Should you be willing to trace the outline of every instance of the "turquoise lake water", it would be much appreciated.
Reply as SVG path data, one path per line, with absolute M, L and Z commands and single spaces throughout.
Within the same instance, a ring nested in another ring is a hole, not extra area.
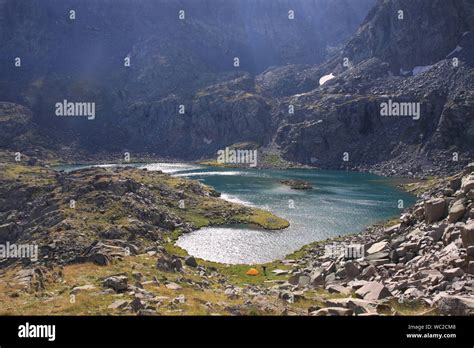
M 231 227 L 209 227 L 181 236 L 176 243 L 190 254 L 207 260 L 233 264 L 242 263 L 262 263 L 279 259 L 309 243 L 337 236 L 361 231 L 367 226 L 387 219 L 400 214 L 399 200 L 403 201 L 404 207 L 408 207 L 415 202 L 415 197 L 397 188 L 392 179 L 380 177 L 371 174 L 345 171 L 308 170 L 304 169 L 280 170 L 238 169 L 207 167 L 189 164 L 169 164 L 157 163 L 136 166 L 153 170 L 162 170 L 173 175 L 198 180 L 213 187 L 222 193 L 222 198 L 239 203 L 266 209 L 290 221 L 290 228 L 278 231 L 268 231 L 237 226 Z M 297 179 L 311 183 L 313 190 L 294 190 L 279 182 L 283 179 Z M 83 166 L 62 167 L 67 170 L 76 169 Z

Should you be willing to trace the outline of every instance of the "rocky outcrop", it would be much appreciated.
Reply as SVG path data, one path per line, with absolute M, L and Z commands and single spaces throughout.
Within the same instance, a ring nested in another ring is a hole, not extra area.
M 22 162 L 13 162 L 2 163 L 0 194 L 0 243 L 35 245 L 38 249 L 37 260 L 30 257 L 1 259 L 1 266 L 13 263 L 65 264 L 91 262 L 103 266 L 147 250 L 163 254 L 163 268 L 181 269 L 181 260 L 174 258 L 168 260 L 161 246 L 172 232 L 186 233 L 198 228 L 192 217 L 198 216 L 200 224 L 249 223 L 261 224 L 265 228 L 284 228 L 289 223 L 267 212 L 237 205 L 220 199 L 220 193 L 200 182 L 176 178 L 160 172 L 151 172 L 130 167 L 108 169 L 104 168 L 89 168 L 68 173 L 60 172 L 44 167 L 26 165 Z
M 319 311 L 316 315 L 352 315 L 343 311 L 339 312 L 328 309 L 334 307 L 352 309 L 355 315 L 367 313 L 395 313 L 388 301 L 396 300 L 401 304 L 416 303 L 435 308 L 440 314 L 471 315 L 473 310 L 471 298 L 474 290 L 473 234 L 474 200 L 466 197 L 466 193 L 460 187 L 455 191 L 450 188 L 456 180 L 466 180 L 471 174 L 472 167 L 468 165 L 469 173 L 460 173 L 449 179 L 440 180 L 423 193 L 422 197 L 416 204 L 401 215 L 399 223 L 390 227 L 376 226 L 361 234 L 316 244 L 307 250 L 304 257 L 291 263 L 292 269 L 288 283 L 275 286 L 276 291 L 284 292 L 289 300 L 293 293 L 322 287 L 331 293 L 350 294 L 368 302 L 355 311 L 353 299 L 329 300 L 326 309 Z M 457 216 L 457 220 L 453 221 L 445 214 L 447 207 L 452 211 L 461 199 L 466 213 Z

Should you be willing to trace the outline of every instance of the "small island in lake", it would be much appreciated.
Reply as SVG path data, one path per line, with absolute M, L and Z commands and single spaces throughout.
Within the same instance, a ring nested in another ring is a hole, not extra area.
M 299 190 L 309 190 L 314 188 L 307 182 L 299 180 L 280 180 L 281 183 L 288 186 L 292 189 Z

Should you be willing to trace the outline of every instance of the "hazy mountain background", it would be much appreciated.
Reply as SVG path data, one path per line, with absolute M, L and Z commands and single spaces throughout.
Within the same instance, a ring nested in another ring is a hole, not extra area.
M 364 166 L 394 167 L 402 174 L 439 168 L 456 151 L 465 162 L 471 155 L 474 136 L 472 54 L 473 1 L 463 0 L 302 0 L 294 1 L 245 0 L 237 1 L 203 0 L 197 1 L 105 0 L 67 1 L 3 0 L 0 4 L 0 41 L 2 45 L 0 60 L 0 100 L 21 104 L 30 110 L 34 128 L 47 135 L 53 144 L 62 144 L 92 151 L 137 151 L 184 159 L 213 157 L 217 150 L 234 143 L 251 141 L 277 148 L 285 159 L 330 168 Z M 388 96 L 421 103 L 423 117 L 418 120 L 380 118 L 379 103 Z M 60 118 L 54 115 L 54 103 L 64 100 L 97 102 L 96 120 Z M 337 77 L 320 87 L 319 78 L 331 73 Z M 351 163 L 341 163 L 342 152 L 350 153 Z M 412 71 L 417 66 L 426 67 L 424 73 L 413 76 Z M 22 57 L 22 68 L 14 68 L 14 57 Z M 131 67 L 123 67 L 123 58 L 131 58 Z M 69 10 L 76 10 L 76 20 L 69 20 Z M 288 20 L 288 10 L 294 10 L 295 20 Z M 288 114 L 288 105 L 295 105 L 295 114 Z M 185 20 L 179 20 L 178 11 L 185 10 Z M 178 114 L 179 105 L 185 105 L 185 115 Z M 451 64 L 454 56 L 460 61 L 456 68 Z M 240 59 L 240 67 L 233 66 L 235 56 Z M 342 66 L 343 58 L 349 59 L 350 67 Z M 405 14 L 403 20 L 398 19 L 399 9 Z M 10 105 L 3 108 L 14 115 Z

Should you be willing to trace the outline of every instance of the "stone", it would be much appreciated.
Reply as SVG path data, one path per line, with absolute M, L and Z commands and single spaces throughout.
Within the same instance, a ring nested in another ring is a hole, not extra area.
M 389 258 L 390 254 L 388 251 L 383 251 L 375 253 L 369 255 L 364 258 L 365 261 L 369 261 L 369 262 L 373 260 L 377 260 Z
M 467 193 L 469 190 L 474 189 L 474 175 L 472 174 L 469 175 L 462 178 L 461 190 Z
M 462 201 L 458 201 L 449 209 L 448 220 L 450 223 L 454 223 L 461 219 L 464 215 L 466 211 L 466 209 Z
M 310 275 L 310 282 L 311 286 L 316 287 L 323 286 L 325 282 L 325 277 L 323 271 L 319 269 L 315 269 Z
M 466 174 L 470 174 L 474 172 L 474 162 L 471 162 L 465 166 L 464 169 L 464 173 Z
M 353 280 L 346 284 L 353 290 L 356 290 L 360 288 L 369 282 L 365 281 L 366 280 Z
M 128 287 L 128 279 L 126 276 L 122 275 L 117 275 L 119 276 L 111 276 L 104 279 L 102 285 L 107 288 L 110 288 L 116 291 L 116 292 L 120 292 L 125 291 Z
M 187 256 L 185 259 L 185 265 L 192 267 L 197 267 L 198 265 L 197 261 L 196 261 L 195 257 L 191 256 Z
M 359 269 L 354 263 L 354 262 L 349 261 L 345 263 L 344 268 L 346 276 L 347 277 L 351 279 L 355 278 L 356 277 L 360 274 L 360 270 Z
M 288 291 L 283 291 L 279 293 L 279 298 L 286 301 L 286 302 L 290 303 L 294 303 L 294 294 L 292 292 Z
M 342 307 L 352 309 L 355 315 L 371 313 L 372 314 L 378 314 L 376 309 L 378 304 L 377 302 L 370 301 L 354 298 L 339 298 L 337 299 L 330 299 L 326 301 L 326 305 L 333 307 Z
M 135 280 L 140 281 L 143 279 L 143 274 L 139 272 L 135 271 L 133 271 L 132 274 L 132 276 Z
M 395 225 L 394 225 L 384 229 L 384 233 L 387 235 L 391 235 L 397 232 L 400 228 L 401 224 L 397 224 Z
M 71 294 L 75 294 L 81 291 L 89 291 L 94 290 L 97 288 L 93 285 L 89 284 L 86 285 L 74 287 L 71 291 Z
M 453 280 L 454 278 L 458 278 L 462 276 L 464 273 L 464 271 L 460 268 L 451 268 L 453 269 L 448 269 L 443 271 L 443 275 L 445 276 L 447 280 Z
M 105 266 L 110 264 L 111 262 L 111 258 L 108 254 L 99 252 L 95 253 L 94 253 L 88 256 L 88 261 L 94 263 L 98 265 Z
M 373 265 L 369 265 L 368 267 L 364 268 L 361 274 L 361 278 L 366 279 L 368 279 L 374 275 L 375 275 L 376 271 L 376 267 Z
M 145 304 L 140 298 L 136 297 L 135 297 L 133 301 L 130 304 L 131 307 L 134 312 L 138 312 L 140 310 L 145 308 Z
M 285 275 L 288 274 L 288 270 L 276 269 L 271 271 L 273 272 L 272 273 L 276 275 L 277 276 L 281 275 Z
M 332 273 L 336 271 L 336 263 L 335 261 L 331 261 L 327 263 L 323 269 L 324 269 L 324 273 L 327 274 Z
M 464 247 L 467 248 L 474 245 L 474 221 L 471 221 L 471 222 L 465 225 L 461 228 L 461 236 Z
M 370 263 L 375 266 L 378 266 L 390 263 L 391 261 L 391 259 L 385 258 L 383 259 L 375 259 L 369 260 Z
M 228 297 L 232 299 L 237 298 L 238 296 L 237 292 L 232 288 L 226 288 L 224 292 L 224 294 Z
M 180 260 L 177 257 L 171 258 L 165 255 L 161 255 L 163 256 L 158 257 L 157 261 L 156 266 L 160 271 L 169 272 L 173 272 L 178 271 L 182 268 L 182 264 Z
M 447 226 L 445 223 L 443 223 L 439 225 L 432 225 L 433 230 L 432 230 L 428 232 L 428 236 L 432 238 L 436 242 L 440 240 L 441 240 L 442 237 L 445 230 Z
M 109 308 L 107 309 L 121 309 L 127 307 L 129 305 L 129 301 L 120 299 L 115 301 L 107 307 Z
M 444 199 L 442 198 L 433 198 L 425 202 L 424 206 L 425 210 L 425 219 L 427 223 L 433 223 L 438 221 L 445 217 L 446 213 L 446 203 Z
M 298 285 L 299 281 L 299 278 L 304 275 L 303 273 L 299 272 L 292 275 L 288 278 L 288 282 L 293 285 Z
M 182 288 L 179 284 L 172 282 L 170 282 L 165 285 L 166 287 L 167 288 L 173 290 L 181 290 Z
M 457 296 L 447 295 L 442 295 L 434 301 L 434 306 L 437 307 L 441 314 L 446 315 L 460 315 L 458 316 L 474 315 L 474 298 L 472 297 Z
M 172 300 L 173 303 L 178 304 L 182 304 L 186 302 L 186 299 L 185 295 L 182 294 Z
M 331 284 L 326 287 L 326 290 L 330 293 L 335 293 L 349 295 L 351 290 L 341 285 L 335 284 Z
M 468 265 L 468 273 L 472 275 L 474 275 L 474 261 L 470 261 Z
M 384 251 L 385 251 L 388 249 L 389 243 L 386 241 L 382 241 L 375 243 L 367 250 L 367 254 L 370 255 Z
M 314 312 L 309 313 L 312 316 L 352 316 L 353 314 L 353 310 L 348 308 L 336 307 L 325 307 L 327 308 L 322 308 Z
M 310 276 L 304 275 L 303 275 L 299 277 L 298 284 L 296 284 L 300 287 L 303 287 L 309 285 L 311 279 Z
M 459 176 L 458 178 L 454 178 L 449 181 L 449 184 L 450 188 L 456 191 L 460 189 L 461 187 L 461 179 Z
M 438 270 L 432 269 L 428 269 L 430 270 L 422 270 L 415 274 L 414 277 L 416 279 L 423 279 L 427 278 L 430 284 L 436 285 L 444 279 L 444 275 L 440 272 Z
M 376 282 L 369 282 L 360 288 L 356 291 L 356 295 L 366 300 L 377 300 L 392 296 L 390 292 L 383 284 Z
M 419 289 L 412 287 L 414 288 L 409 288 L 403 293 L 404 297 L 413 298 L 419 298 L 423 296 L 424 295 L 422 291 L 418 290 Z

